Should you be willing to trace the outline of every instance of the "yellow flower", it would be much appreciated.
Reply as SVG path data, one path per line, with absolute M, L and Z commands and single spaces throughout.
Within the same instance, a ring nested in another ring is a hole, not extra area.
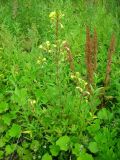
M 46 41 L 46 46 L 49 47 L 50 46 L 50 42 L 48 41 Z
M 43 46 L 41 45 L 38 47 L 41 49 L 43 49 Z
M 38 64 L 42 63 L 41 62 L 38 58 L 37 63 Z
M 55 19 L 57 14 L 58 14 L 58 15 L 60 19 L 65 15 L 60 12 L 57 13 L 54 11 L 50 13 L 49 16 L 50 19 L 53 20 Z
M 76 89 L 77 89 L 81 92 L 83 92 L 83 89 L 81 87 L 77 86 Z
M 89 95 L 90 95 L 90 92 L 86 91 L 85 90 L 84 94 Z
M 98 118 L 96 117 L 98 116 L 94 115 L 90 112 L 90 116 L 94 119 Z
M 84 82 L 85 87 L 88 83 L 86 82 Z
M 60 26 L 63 30 L 64 27 L 62 23 L 60 23 Z
M 81 82 L 81 78 L 78 78 L 78 81 Z
M 46 58 L 43 58 L 42 61 L 45 62 L 46 62 Z
M 79 77 L 80 75 L 80 73 L 78 72 L 76 72 L 76 76 Z
M 36 100 L 32 100 L 30 101 L 31 105 L 32 105 L 36 104 Z
M 49 18 L 52 20 L 54 20 L 56 16 L 56 12 L 54 11 L 49 14 Z
M 28 131 L 22 131 L 23 134 L 29 134 L 32 139 L 32 131 L 26 130 Z
M 74 74 L 71 74 L 71 79 L 72 79 L 76 78 Z
M 50 53 L 53 51 L 49 50 L 47 51 Z
M 67 42 L 65 39 L 62 43 L 63 46 L 68 43 Z

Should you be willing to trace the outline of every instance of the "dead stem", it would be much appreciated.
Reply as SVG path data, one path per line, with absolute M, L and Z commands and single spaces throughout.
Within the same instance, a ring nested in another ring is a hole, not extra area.
M 92 45 L 91 40 L 89 27 L 86 27 L 86 45 L 85 52 L 86 58 L 85 56 L 86 62 L 87 72 L 88 86 L 88 91 L 91 92 L 91 86 L 93 83 L 93 71 L 92 56 Z
M 93 42 L 93 47 L 92 45 L 93 49 L 93 68 L 94 72 L 96 72 L 97 66 L 97 54 L 98 50 L 97 43 L 97 34 L 96 29 L 94 29 Z
M 108 50 L 108 54 L 107 63 L 106 72 L 105 81 L 104 82 L 106 88 L 108 84 L 110 79 L 111 66 L 112 60 L 112 56 L 115 51 L 115 35 L 113 34 L 111 38 L 110 45 Z
M 13 5 L 12 12 L 13 18 L 14 20 L 17 16 L 18 6 L 18 0 L 13 0 Z
M 71 71 L 74 73 L 75 69 L 74 64 L 73 56 L 69 46 L 67 43 L 67 41 L 64 45 L 64 47 L 67 52 L 68 58 L 68 63 L 69 61 Z

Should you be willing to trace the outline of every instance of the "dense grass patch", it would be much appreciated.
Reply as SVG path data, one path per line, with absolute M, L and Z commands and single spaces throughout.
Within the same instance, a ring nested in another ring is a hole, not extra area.
M 40 159 L 45 160 L 105 160 L 120 160 L 120 136 L 120 122 L 119 118 L 120 114 L 120 73 L 119 69 L 120 65 L 119 22 L 119 5 L 116 0 L 109 6 L 108 2 L 96 1 L 82 1 L 62 0 L 58 1 L 36 0 L 19 0 L 7 1 L 0 2 L 0 68 L 0 159 L 7 160 L 36 160 Z

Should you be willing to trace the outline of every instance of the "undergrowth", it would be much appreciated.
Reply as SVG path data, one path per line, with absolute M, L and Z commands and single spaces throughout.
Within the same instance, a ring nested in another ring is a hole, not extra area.
M 120 160 L 120 136 L 120 122 L 119 118 L 120 114 L 120 73 L 119 68 L 120 64 L 119 51 L 120 47 L 119 42 L 119 20 L 118 18 L 119 12 L 117 12 L 119 7 L 115 0 L 112 6 L 108 7 L 107 0 L 104 4 L 102 1 L 78 1 L 66 0 L 55 1 L 23 0 L 5 1 L 1 0 L 0 13 L 0 160 L 7 160 L 60 160 Z

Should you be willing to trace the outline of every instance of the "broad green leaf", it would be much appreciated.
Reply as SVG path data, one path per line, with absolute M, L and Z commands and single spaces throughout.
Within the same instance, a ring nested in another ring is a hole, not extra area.
M 14 152 L 15 146 L 13 145 L 7 145 L 5 149 L 6 153 L 6 155 L 8 155 Z
M 97 153 L 98 151 L 97 143 L 95 142 L 90 142 L 88 147 L 91 152 L 93 153 Z
M 60 148 L 60 147 L 56 145 L 52 145 L 51 147 L 50 145 L 50 151 L 52 155 L 53 156 L 57 156 L 59 154 Z
M 22 157 L 23 160 L 33 160 L 33 156 L 31 151 L 27 149 L 25 150 L 26 149 L 23 150 L 24 154 Z
M 12 119 L 11 118 L 10 114 L 6 113 L 8 114 L 4 114 L 2 117 L 2 119 L 6 125 L 10 125 Z
M 4 120 L 0 120 L 0 133 L 2 133 L 7 129 L 7 125 L 2 121 Z
M 22 106 L 26 104 L 27 100 L 27 90 L 24 88 L 20 89 L 16 88 L 14 93 L 12 97 L 12 101 L 18 103 L 19 106 Z
M 0 159 L 3 159 L 4 152 L 2 151 L 0 151 Z
M 52 156 L 47 153 L 43 155 L 42 160 L 52 160 Z
M 0 138 L 0 147 L 1 149 L 4 145 L 5 147 L 5 138 Z
M 98 117 L 99 119 L 103 119 L 107 120 L 109 118 L 108 115 L 108 110 L 105 108 L 101 109 L 98 113 Z
M 83 145 L 76 143 L 74 146 L 73 150 L 72 148 L 72 153 L 76 155 L 77 157 L 84 148 L 83 147 Z
M 33 159 L 32 155 L 31 155 L 27 154 L 29 155 L 24 155 L 22 156 L 22 160 L 33 160 Z
M 22 147 L 18 145 L 17 148 L 17 155 L 18 153 L 19 157 L 22 157 L 24 153 L 24 150 L 26 150 Z
M 36 152 L 39 148 L 40 144 L 39 145 L 39 141 L 35 140 L 33 140 L 31 144 L 30 148 Z
M 94 160 L 92 156 L 93 155 L 87 154 L 89 153 L 85 153 L 83 154 L 76 159 L 79 160 Z
M 5 102 L 0 102 L 0 113 L 2 113 L 8 110 L 9 108 L 7 103 Z
M 26 149 L 31 145 L 27 142 L 25 140 L 22 144 L 22 146 L 25 150 Z
M 87 129 L 89 133 L 94 135 L 98 130 L 99 132 L 100 126 L 100 119 L 98 119 L 94 120 L 94 123 L 93 123 L 87 127 Z
M 70 138 L 67 136 L 63 136 L 61 137 L 56 141 L 56 145 L 58 145 L 59 146 L 61 150 L 67 151 L 69 148 Z
M 9 131 L 9 135 L 12 137 L 19 137 L 19 136 L 21 132 L 21 127 L 19 125 L 15 124 L 14 123 Z

